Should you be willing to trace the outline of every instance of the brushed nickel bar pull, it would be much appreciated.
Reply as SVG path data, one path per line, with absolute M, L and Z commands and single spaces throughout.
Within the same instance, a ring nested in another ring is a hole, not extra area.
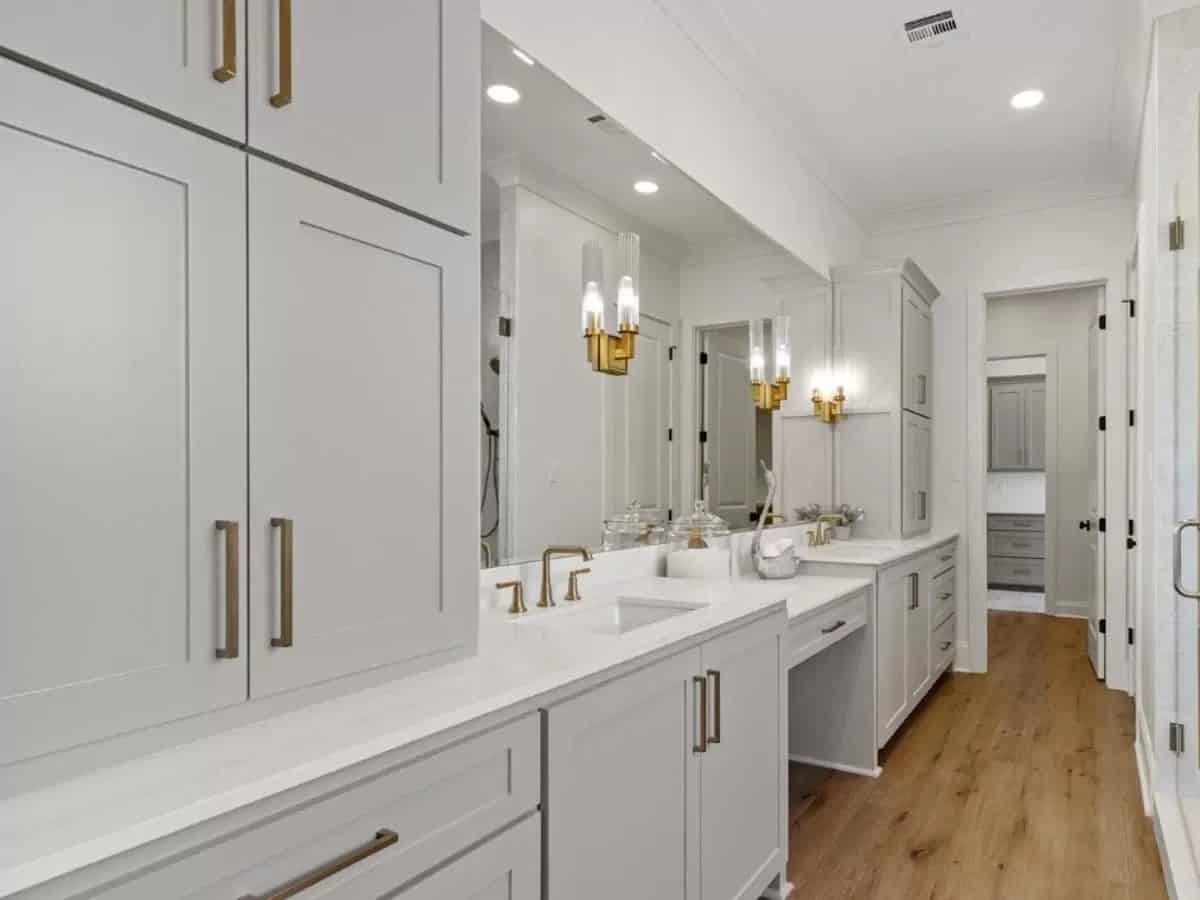
M 225 623 L 225 646 L 216 650 L 216 657 L 220 659 L 236 659 L 239 654 L 239 638 L 240 630 L 239 621 L 240 599 L 239 557 L 240 547 L 238 522 L 230 520 L 217 520 L 215 524 L 217 530 L 223 532 L 225 537 L 225 592 L 226 600 Z
M 292 518 L 272 517 L 270 521 L 272 527 L 281 529 L 280 563 L 281 631 L 280 637 L 271 639 L 271 645 L 275 647 L 291 647 L 293 643 L 294 609 L 293 593 L 294 571 L 294 561 L 293 540 L 294 524 Z
M 708 743 L 719 744 L 721 740 L 721 674 L 719 670 L 709 669 L 706 676 L 712 677 L 714 685 L 714 729 L 713 734 L 709 737 Z
M 237 41 L 236 0 L 222 0 L 222 64 L 213 71 L 213 77 L 219 82 L 226 82 L 236 77 L 237 73 Z
M 348 868 L 397 843 L 398 837 L 397 833 L 389 829 L 380 829 L 371 841 L 334 859 L 323 865 L 306 873 L 266 894 L 259 895 L 247 894 L 239 900 L 286 900 L 314 886 L 324 880 Z
M 291 0 L 279 0 L 278 8 L 279 62 L 279 91 L 272 95 L 269 102 L 274 108 L 281 108 L 291 103 L 293 98 L 292 72 L 293 68 L 292 45 L 292 7 Z
M 1200 590 L 1191 589 L 1183 584 L 1182 561 L 1182 535 L 1188 528 L 1200 528 L 1200 519 L 1185 519 L 1176 526 L 1173 536 L 1173 585 L 1175 592 L 1181 596 L 1193 599 L 1200 599 Z
M 693 676 L 693 682 L 698 687 L 699 693 L 700 719 L 699 727 L 700 741 L 693 745 L 693 753 L 703 753 L 707 751 L 708 743 L 708 679 L 704 676 Z

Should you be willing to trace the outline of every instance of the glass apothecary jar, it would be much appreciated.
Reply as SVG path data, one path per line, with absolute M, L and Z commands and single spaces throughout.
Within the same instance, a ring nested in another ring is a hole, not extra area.
M 627 549 L 640 546 L 657 545 L 664 542 L 666 533 L 662 515 L 653 511 L 643 510 L 638 501 L 633 501 L 626 507 L 625 511 L 604 521 L 602 532 L 602 549 L 607 550 Z
M 727 578 L 731 575 L 732 543 L 729 526 L 726 521 L 707 511 L 703 500 L 697 500 L 691 514 L 671 522 L 668 533 L 667 573 L 669 577 Z

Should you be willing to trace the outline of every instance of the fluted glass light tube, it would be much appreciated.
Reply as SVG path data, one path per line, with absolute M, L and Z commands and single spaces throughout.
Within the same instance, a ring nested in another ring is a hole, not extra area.
M 759 383 L 765 381 L 766 367 L 766 357 L 764 335 L 764 322 L 760 319 L 754 319 L 749 322 L 749 361 L 750 379 L 752 383 Z
M 774 367 L 774 375 L 776 383 L 790 381 L 791 374 L 790 316 L 783 315 L 775 317 L 773 321 L 773 337 L 775 346 Z
M 618 326 L 619 330 L 636 330 L 639 324 L 640 306 L 640 237 L 636 233 L 624 232 L 618 235 L 618 253 L 619 277 L 617 301 Z
M 583 244 L 582 261 L 582 282 L 581 327 L 584 335 L 604 330 L 605 326 L 604 315 L 604 300 L 602 288 L 604 275 L 603 270 L 603 253 L 600 243 L 593 241 Z

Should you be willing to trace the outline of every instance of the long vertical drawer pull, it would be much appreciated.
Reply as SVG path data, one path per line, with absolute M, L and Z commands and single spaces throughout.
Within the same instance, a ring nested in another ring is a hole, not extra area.
M 239 570 L 239 557 L 240 547 L 238 522 L 231 520 L 217 520 L 215 524 L 217 530 L 225 534 L 225 594 L 226 600 L 225 623 L 225 646 L 216 650 L 216 657 L 222 659 L 236 659 L 239 654 L 239 612 L 240 606 L 239 589 L 240 585 Z
M 237 73 L 237 41 L 236 0 L 222 0 L 222 64 L 213 71 L 213 78 L 219 82 L 226 82 L 236 77 Z
M 291 647 L 293 643 L 294 609 L 293 593 L 294 567 L 293 536 L 294 526 L 292 518 L 272 517 L 270 521 L 272 527 L 281 529 L 280 563 L 281 627 L 281 637 L 271 639 L 271 645 L 275 647 Z
M 708 679 L 704 676 L 693 676 L 693 681 L 699 691 L 700 720 L 699 725 L 699 742 L 693 745 L 693 753 L 703 753 L 707 751 L 708 743 Z
M 320 882 L 348 868 L 397 843 L 398 837 L 397 833 L 388 829 L 380 829 L 371 841 L 334 859 L 323 865 L 306 873 L 266 894 L 259 895 L 247 894 L 239 900 L 286 900 L 314 886 Z
M 272 95 L 269 102 L 274 108 L 281 108 L 291 103 L 293 98 L 292 72 L 293 68 L 292 45 L 292 7 L 291 0 L 279 0 L 278 9 L 278 24 L 279 46 L 278 50 L 279 70 L 279 91 Z
M 712 735 L 708 738 L 708 743 L 719 744 L 721 740 L 721 674 L 719 670 L 709 669 L 705 676 L 713 678 L 714 694 L 714 729 Z

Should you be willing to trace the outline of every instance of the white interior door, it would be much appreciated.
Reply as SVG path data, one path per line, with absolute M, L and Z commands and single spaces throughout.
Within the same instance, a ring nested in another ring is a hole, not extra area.
M 240 152 L 18 64 L 0 59 L 0 196 L 0 267 L 5 281 L 0 310 L 0 656 L 0 764 L 239 702 L 247 696 L 243 569 L 227 584 L 226 531 L 217 531 L 217 519 L 240 522 L 239 555 L 245 545 L 245 162 Z M 234 640 L 227 643 L 226 624 L 234 625 Z
M 755 410 L 750 393 L 748 359 L 748 328 L 742 325 L 704 331 L 703 346 L 709 360 L 703 368 L 706 442 L 702 446 L 702 472 L 707 474 L 709 485 L 709 510 L 724 519 L 733 527 L 744 527 L 750 525 L 750 514 L 754 507 L 754 491 L 757 475 Z
M 1099 521 L 1103 513 L 1104 440 L 1106 433 L 1095 427 L 1102 409 L 1101 382 L 1103 375 L 1102 349 L 1097 321 L 1093 320 L 1089 328 L 1088 409 L 1095 439 L 1092 452 L 1088 456 L 1088 541 L 1091 554 L 1091 564 L 1087 571 L 1087 595 L 1089 599 L 1088 626 L 1088 654 L 1098 678 L 1103 678 L 1105 673 L 1105 635 L 1100 632 L 1100 623 L 1105 617 L 1103 536 L 1099 529 Z
M 625 409 L 624 495 L 621 504 L 637 500 L 644 510 L 661 513 L 664 518 L 670 501 L 669 481 L 670 477 L 668 430 L 670 423 L 670 366 L 669 353 L 672 332 L 668 324 L 643 314 L 640 324 L 636 357 L 621 384 Z
M 479 374 L 474 365 L 446 366 L 452 347 L 461 358 L 478 339 L 478 282 L 470 286 L 478 252 L 471 242 L 271 163 L 250 159 L 250 186 L 250 541 L 254 551 L 251 584 L 251 692 L 257 697 L 373 667 L 413 662 L 459 648 L 469 640 L 478 573 L 462 563 L 478 552 L 478 486 L 472 476 L 479 462 L 473 431 Z M 292 644 L 286 647 L 284 525 L 277 518 L 292 522 Z
M 8 0 L 0 5 L 0 45 L 9 50 L 239 141 L 245 137 L 245 1 L 167 2 L 160 0 L 121 0 L 120 4 L 79 2 L 75 0 Z M 213 74 L 224 65 L 227 47 L 234 51 L 234 75 L 218 80 Z M 228 26 L 234 27 L 229 45 L 224 40 Z

